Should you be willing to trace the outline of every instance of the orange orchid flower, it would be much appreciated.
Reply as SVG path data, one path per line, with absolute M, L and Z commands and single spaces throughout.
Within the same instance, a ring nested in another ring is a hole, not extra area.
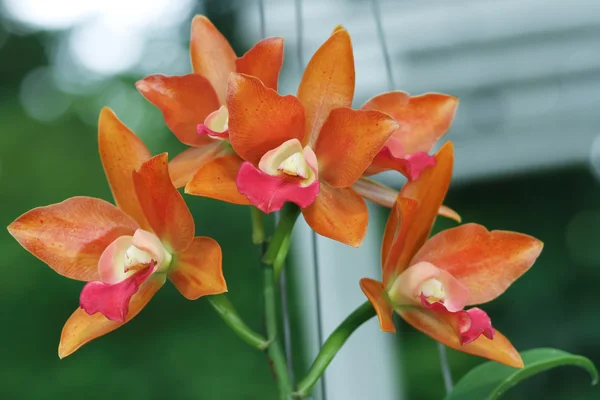
M 222 165 L 241 164 L 242 160 L 235 156 L 227 142 L 228 134 L 228 112 L 225 102 L 228 77 L 231 72 L 239 72 L 255 76 L 261 80 L 266 86 L 276 90 L 280 71 L 283 61 L 283 38 L 274 37 L 261 40 L 241 57 L 237 57 L 227 40 L 206 17 L 199 15 L 192 20 L 190 51 L 193 73 L 181 76 L 151 75 L 137 82 L 136 86 L 143 96 L 162 111 L 166 123 L 181 142 L 191 147 L 174 158 L 170 163 L 169 169 L 174 185 L 178 188 L 188 185 L 186 191 L 190 193 L 210 197 L 215 193 L 227 193 L 227 201 L 238 204 L 249 204 L 248 200 L 238 192 L 233 183 L 229 188 L 216 185 L 208 186 L 208 192 L 203 191 L 206 179 L 201 175 L 194 177 L 202 166 L 210 164 L 203 174 L 219 169 Z M 201 181 L 198 189 L 194 184 Z
M 406 176 L 409 181 L 416 180 L 425 169 L 435 165 L 435 157 L 428 154 L 436 143 L 449 129 L 457 109 L 459 101 L 456 97 L 442 94 L 430 93 L 412 97 L 406 93 L 397 91 L 380 94 L 372 98 L 361 107 L 365 110 L 377 110 L 387 113 L 399 122 L 399 126 L 385 145 L 376 156 L 364 175 L 351 187 L 365 198 L 383 206 L 390 208 L 394 205 L 398 192 L 393 189 L 372 180 L 367 177 L 387 170 L 395 170 Z M 461 222 L 461 217 L 457 212 L 443 204 L 439 210 L 439 215 Z
M 117 207 L 101 199 L 86 197 L 73 197 L 60 203 L 30 210 L 9 225 L 8 230 L 23 247 L 60 274 L 69 278 L 88 282 L 80 294 L 80 306 L 67 321 L 63 329 L 59 346 L 59 357 L 66 357 L 88 342 L 120 327 L 135 317 L 169 278 L 186 298 L 195 299 L 205 295 L 222 293 L 228 290 L 222 273 L 220 245 L 209 237 L 194 237 L 195 225 L 191 214 L 182 197 L 169 179 L 167 153 L 151 158 L 149 151 L 137 136 L 118 120 L 112 111 L 106 108 L 101 111 L 99 122 L 99 146 L 101 158 Z
M 372 98 L 361 107 L 365 110 L 378 110 L 388 114 L 398 121 L 399 125 L 389 140 L 373 160 L 365 175 L 372 175 L 387 170 L 397 170 L 407 177 L 409 181 L 416 180 L 425 168 L 435 165 L 435 158 L 428 154 L 436 143 L 449 129 L 454 118 L 459 101 L 456 97 L 443 94 L 430 93 L 412 97 L 406 93 L 399 91 L 395 91 L 381 94 Z
M 449 141 L 435 156 L 437 165 L 424 171 L 420 179 L 406 184 L 397 199 L 386 226 L 382 248 L 382 260 L 383 282 L 365 278 L 360 281 L 361 288 L 376 309 L 382 330 L 395 333 L 392 315 L 394 310 L 412 326 L 445 345 L 461 351 L 490 359 L 514 367 L 524 367 L 520 355 L 506 338 L 492 327 L 490 319 L 484 311 L 476 307 L 464 310 L 466 306 L 476 305 L 488 302 L 499 296 L 517 279 L 531 267 L 542 250 L 543 244 L 533 237 L 518 233 L 505 231 L 489 231 L 482 226 L 471 223 L 443 231 L 428 239 L 435 217 L 447 191 L 452 173 L 453 157 L 453 147 Z
M 398 125 L 391 117 L 379 111 L 351 109 L 355 80 L 354 62 L 350 36 L 345 29 L 339 27 L 317 51 L 306 68 L 300 84 L 297 97 L 279 95 L 256 78 L 243 74 L 232 74 L 229 83 L 227 106 L 229 110 L 229 136 L 233 149 L 245 162 L 240 166 L 231 164 L 228 169 L 227 179 L 236 179 L 238 191 L 245 195 L 251 203 L 266 213 L 279 210 L 285 202 L 292 202 L 301 207 L 306 221 L 317 233 L 352 246 L 359 246 L 366 232 L 368 214 L 365 202 L 350 186 L 357 181 Z

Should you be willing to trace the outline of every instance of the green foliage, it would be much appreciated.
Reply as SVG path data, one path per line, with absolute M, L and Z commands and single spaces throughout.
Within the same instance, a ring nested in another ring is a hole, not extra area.
M 592 384 L 595 385 L 598 381 L 598 371 L 592 362 L 587 358 L 551 348 L 540 348 L 526 351 L 521 354 L 524 362 L 524 369 L 516 369 L 491 361 L 486 362 L 473 369 L 460 380 L 445 400 L 494 400 L 499 398 L 507 391 L 525 379 L 550 369 L 568 365 L 577 366 L 588 371 L 592 378 Z

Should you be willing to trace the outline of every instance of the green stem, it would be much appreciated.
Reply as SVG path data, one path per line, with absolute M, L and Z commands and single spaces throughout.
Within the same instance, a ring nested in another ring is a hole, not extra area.
M 276 304 L 274 271 L 272 265 L 263 265 L 265 312 L 267 335 L 269 342 L 268 351 L 268 355 L 271 360 L 273 365 L 273 369 L 277 379 L 279 390 L 281 400 L 289 400 L 292 390 L 290 377 L 287 370 L 287 362 L 280 342 L 278 338 L 277 317 Z
M 261 260 L 267 265 L 273 265 L 274 271 L 274 278 L 277 279 L 289 250 L 291 242 L 291 236 L 294 225 L 300 213 L 300 208 L 296 205 L 292 203 L 286 203 L 281 210 L 280 219 L 273 236 L 269 244 L 267 251 Z
M 231 302 L 225 294 L 220 294 L 218 295 L 206 296 L 209 302 L 215 310 L 228 326 L 243 340 L 250 345 L 260 350 L 265 350 L 269 345 L 269 341 L 246 325 L 239 316 Z
M 348 316 L 331 334 L 325 342 L 306 376 L 298 385 L 297 391 L 293 395 L 302 398 L 307 397 L 314 386 L 324 373 L 327 367 L 347 340 L 356 329 L 371 318 L 377 314 L 369 301 L 366 301 Z
M 264 222 L 264 213 L 255 207 L 251 207 L 252 234 L 252 240 L 253 244 L 257 245 L 261 245 L 265 241 Z

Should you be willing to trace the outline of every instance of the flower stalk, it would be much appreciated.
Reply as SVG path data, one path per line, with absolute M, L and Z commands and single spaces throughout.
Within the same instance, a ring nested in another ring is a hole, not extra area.
M 264 214 L 260 210 L 255 207 L 251 207 L 252 234 L 252 241 L 254 245 L 261 245 L 265 242 L 264 221 Z
M 263 351 L 269 346 L 269 341 L 246 325 L 237 312 L 228 297 L 224 294 L 207 296 L 209 303 L 226 324 L 246 343 L 253 347 Z
M 300 208 L 296 205 L 292 203 L 286 203 L 284 207 L 281 209 L 280 220 L 276 228 L 273 236 L 270 242 L 266 252 L 262 258 L 264 264 L 273 266 L 274 272 L 274 279 L 278 279 L 281 269 L 286 258 L 290 247 L 292 231 L 295 223 L 300 213 Z
M 315 385 L 324 373 L 326 369 L 338 352 L 355 330 L 367 321 L 376 315 L 376 313 L 371 303 L 367 301 L 362 304 L 345 319 L 331 334 L 326 340 L 304 379 L 298 385 L 297 390 L 294 394 L 295 397 L 304 398 L 308 396 Z
M 292 389 L 290 377 L 288 373 L 286 359 L 278 335 L 275 286 L 274 271 L 272 265 L 263 264 L 264 292 L 265 313 L 267 336 L 269 341 L 269 345 L 267 351 L 272 364 L 274 373 L 275 373 L 279 390 L 279 398 L 282 400 L 287 400 L 291 398 L 291 393 Z

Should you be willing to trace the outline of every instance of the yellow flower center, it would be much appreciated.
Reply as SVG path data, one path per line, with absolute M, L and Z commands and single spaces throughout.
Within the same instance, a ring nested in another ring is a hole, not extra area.
M 440 302 L 444 300 L 446 296 L 446 293 L 443 284 L 439 280 L 435 279 L 429 279 L 422 284 L 421 288 L 421 292 L 426 298 L 429 303 Z
M 298 152 L 293 154 L 281 162 L 277 170 L 291 176 L 297 176 L 303 178 L 307 178 L 310 173 L 310 168 L 307 163 L 302 152 Z
M 209 129 L 215 132 L 220 133 L 224 132 L 228 129 L 228 125 L 229 115 L 228 110 L 226 106 L 222 106 L 218 109 L 207 116 L 204 123 Z M 209 135 L 214 138 L 221 139 L 220 137 Z

